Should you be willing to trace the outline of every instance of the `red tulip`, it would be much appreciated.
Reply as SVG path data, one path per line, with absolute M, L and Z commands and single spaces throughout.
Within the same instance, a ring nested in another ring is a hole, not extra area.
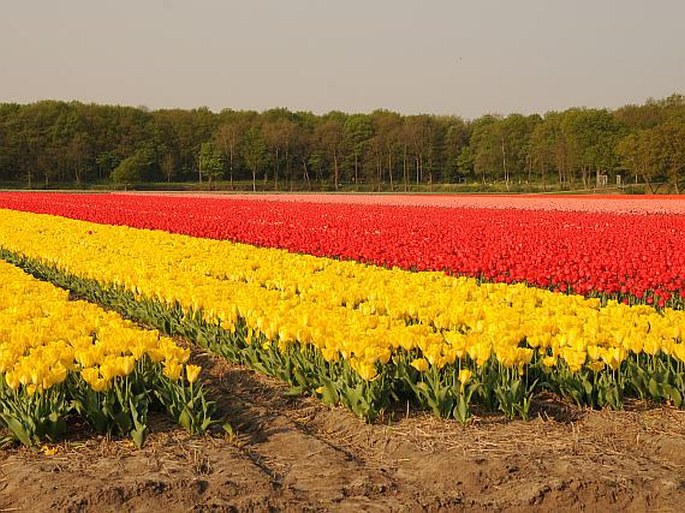
M 247 196 L 198 197 L 132 194 L 81 194 L 0 192 L 0 207 L 57 215 L 99 223 L 130 226 L 286 249 L 292 251 L 415 270 L 434 270 L 509 283 L 522 281 L 534 286 L 579 293 L 646 298 L 658 304 L 675 295 L 681 308 L 685 297 L 685 204 L 682 198 L 598 199 L 546 197 L 487 197 L 423 196 L 279 196 L 275 197 Z

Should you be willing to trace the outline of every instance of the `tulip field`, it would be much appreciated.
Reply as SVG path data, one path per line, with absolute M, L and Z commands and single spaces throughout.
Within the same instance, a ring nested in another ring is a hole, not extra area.
M 295 252 L 417 271 L 432 270 L 494 282 L 522 282 L 541 288 L 647 302 L 680 308 L 685 298 L 685 251 L 681 248 L 685 229 L 685 200 L 676 198 L 627 200 L 550 197 L 467 197 L 449 203 L 450 196 L 376 196 L 371 203 L 365 196 L 292 196 L 208 198 L 135 195 L 70 194 L 28 195 L 20 193 L 2 193 L 0 207 L 49 214 L 98 223 L 121 225 L 282 249 Z M 487 207 L 476 208 L 479 201 Z M 509 202 L 514 208 L 504 208 Z
M 67 291 L 31 277 L 19 269 L 5 262 L 0 262 L 0 372 L 4 378 L 0 384 L 0 421 L 25 445 L 37 444 L 44 438 L 55 439 L 67 429 L 65 419 L 74 409 L 98 432 L 115 432 L 130 436 L 139 447 L 145 438 L 148 407 L 158 405 L 179 419 L 180 424 L 192 431 L 198 431 L 199 414 L 209 413 L 208 403 L 204 404 L 204 412 L 191 408 L 183 414 L 187 406 L 179 397 L 198 396 L 200 407 L 203 400 L 201 387 L 192 393 L 201 368 L 188 363 L 190 353 L 156 331 L 142 329 L 117 314 L 81 300 L 71 301 Z
M 77 412 L 96 429 L 130 434 L 141 444 L 148 406 L 163 409 L 191 432 L 201 432 L 218 419 L 203 390 L 200 368 L 188 363 L 188 353 L 167 337 L 180 336 L 223 357 L 286 381 L 293 394 L 313 395 L 329 405 L 341 405 L 371 421 L 394 404 L 412 403 L 441 417 L 468 423 L 475 412 L 494 411 L 511 418 L 529 416 L 535 395 L 545 390 L 582 406 L 619 409 L 628 398 L 683 407 L 685 394 L 685 200 L 582 198 L 453 197 L 273 196 L 183 196 L 132 194 L 85 194 L 0 192 L 0 247 L 2 290 L 0 311 L 0 421 L 25 445 L 59 435 L 67 412 Z M 150 329 L 139 328 L 120 316 L 138 321 Z M 69 300 L 69 294 L 97 304 Z

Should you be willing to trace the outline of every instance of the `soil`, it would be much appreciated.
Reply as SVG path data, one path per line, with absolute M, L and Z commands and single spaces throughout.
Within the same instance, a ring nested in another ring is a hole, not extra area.
M 551 398 L 539 397 L 533 421 L 508 421 L 497 415 L 480 415 L 467 427 L 403 407 L 387 414 L 383 420 L 370 426 L 343 409 L 331 409 L 312 398 L 291 398 L 283 384 L 204 354 L 193 355 L 203 365 L 206 382 L 235 430 L 233 435 L 190 437 L 162 416 L 150 418 L 151 433 L 144 447 L 138 451 L 129 440 L 97 438 L 84 428 L 63 442 L 32 450 L 11 445 L 0 448 L 0 512 L 215 511 L 461 511 L 468 512 L 617 511 L 685 511 L 685 411 L 634 404 L 619 412 L 582 410 Z

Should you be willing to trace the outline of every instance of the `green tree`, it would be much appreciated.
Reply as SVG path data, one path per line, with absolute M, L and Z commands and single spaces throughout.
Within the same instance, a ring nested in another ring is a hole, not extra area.
M 239 112 L 227 109 L 219 113 L 219 124 L 213 135 L 213 141 L 217 148 L 219 148 L 224 156 L 224 162 L 227 169 L 229 182 L 231 189 L 234 187 L 234 180 L 240 168 L 241 146 L 246 132 L 253 123 L 258 114 L 251 111 L 247 112 Z
M 252 180 L 252 190 L 256 192 L 256 185 L 257 175 L 261 169 L 267 162 L 267 149 L 258 126 L 253 126 L 245 133 L 240 150 L 243 159 L 251 172 Z
M 224 172 L 231 181 L 248 179 L 255 169 L 276 188 L 312 187 L 312 175 L 325 188 L 328 180 L 336 190 L 344 180 L 358 187 L 394 190 L 401 181 L 408 191 L 410 179 L 419 183 L 447 183 L 473 174 L 484 182 L 496 179 L 508 185 L 514 181 L 542 179 L 544 188 L 556 172 L 560 188 L 573 187 L 581 179 L 584 187 L 592 187 L 592 174 L 611 173 L 619 169 L 619 142 L 630 133 L 640 134 L 638 143 L 624 143 L 644 150 L 647 156 L 638 167 L 622 147 L 620 165 L 653 184 L 669 181 L 672 190 L 682 190 L 680 132 L 685 123 L 685 96 L 674 94 L 661 100 L 649 100 L 642 105 L 627 105 L 616 110 L 578 108 L 546 114 L 543 119 L 536 115 L 484 116 L 468 123 L 452 116 L 419 115 L 407 116 L 381 109 L 368 114 L 329 113 L 321 116 L 279 108 L 262 112 L 224 110 L 215 115 L 206 108 L 149 111 L 145 108 L 84 104 L 78 102 L 42 101 L 27 105 L 0 104 L 0 179 L 33 186 L 40 178 L 45 185 L 72 183 L 84 185 L 93 180 L 106 180 L 122 161 L 144 148 L 152 162 L 145 166 L 144 180 L 192 180 L 207 177 L 199 158 L 203 143 L 211 141 L 223 157 Z M 656 157 L 654 165 L 644 163 Z
M 570 165 L 572 186 L 577 171 L 580 171 L 584 189 L 590 188 L 590 180 L 592 172 L 597 176 L 601 173 L 613 171 L 617 160 L 614 151 L 617 141 L 621 135 L 621 127 L 609 111 L 605 109 L 570 109 L 564 113 L 562 121 L 562 130 L 567 143 L 567 161 Z
M 395 188 L 395 181 L 394 172 L 401 154 L 401 141 L 402 117 L 397 113 L 385 110 L 378 110 L 371 113 L 372 122 L 374 126 L 374 134 L 369 143 L 371 151 L 372 164 L 370 176 L 380 192 L 384 188 L 386 177 L 391 191 Z
M 680 194 L 680 182 L 685 176 L 685 124 L 679 123 L 672 121 L 660 125 L 652 129 L 653 134 L 653 138 L 662 172 L 667 178 L 670 184 L 673 188 L 676 194 Z
M 422 183 L 427 175 L 428 186 L 432 187 L 436 165 L 439 161 L 439 155 L 442 149 L 443 141 L 439 123 L 434 116 L 423 114 L 405 117 L 401 140 L 403 159 L 403 176 L 406 190 L 407 170 L 408 172 L 406 158 L 413 160 L 416 184 Z
M 339 190 L 339 185 L 342 163 L 345 152 L 345 125 L 346 115 L 340 112 L 331 112 L 323 116 L 322 120 L 315 126 L 313 135 L 314 143 L 321 153 L 321 157 L 325 156 L 328 165 L 332 168 L 333 184 L 335 190 Z
M 542 118 L 538 115 L 525 116 L 518 114 L 511 114 L 503 120 L 500 134 L 501 140 L 501 146 L 503 161 L 506 165 L 502 168 L 505 176 L 505 181 L 518 179 L 520 183 L 527 174 L 529 182 L 532 171 L 532 157 L 531 140 L 532 134 L 537 126 L 542 122 Z
M 120 164 L 120 160 L 117 154 L 111 151 L 107 151 L 100 154 L 96 157 L 97 171 L 98 177 L 103 178 L 109 178 L 112 171 Z
M 217 180 L 223 176 L 224 166 L 223 155 L 212 142 L 209 141 L 202 144 L 200 150 L 198 157 L 198 167 L 200 176 L 204 175 L 207 179 L 208 183 L 208 190 L 212 191 L 212 185 L 213 181 Z
M 287 117 L 268 121 L 262 127 L 262 131 L 265 143 L 271 155 L 272 171 L 274 184 L 274 188 L 278 191 L 280 174 L 284 171 L 286 179 L 291 176 L 292 167 L 292 152 L 296 137 L 297 125 Z M 267 180 L 267 174 L 265 173 L 265 183 Z
M 346 165 L 353 170 L 350 177 L 358 191 L 360 182 L 362 176 L 363 164 L 366 159 L 366 153 L 369 145 L 369 141 L 374 134 L 374 128 L 370 116 L 366 114 L 353 114 L 347 118 L 344 125 L 345 143 L 345 147 L 347 151 Z
M 501 117 L 493 115 L 486 115 L 474 121 L 472 134 L 470 142 L 470 151 L 473 161 L 474 170 L 480 177 L 482 185 L 485 186 L 488 178 L 501 166 L 502 160 L 502 153 L 499 123 Z
M 170 183 L 174 177 L 176 172 L 176 164 L 174 156 L 171 152 L 167 151 L 163 156 L 160 164 L 160 168 L 163 174 L 166 179 L 167 183 Z
M 556 121 L 559 116 L 555 113 L 551 113 L 546 116 L 544 120 L 534 128 L 530 138 L 530 149 L 532 161 L 532 168 L 538 170 L 542 184 L 543 190 L 547 191 L 547 172 L 552 169 L 556 162 L 555 156 L 557 152 L 555 151 L 560 141 L 560 129 L 559 125 Z M 562 176 L 560 172 L 560 182 Z
M 653 181 L 658 178 L 660 171 L 658 149 L 654 142 L 654 134 L 652 129 L 643 129 L 625 136 L 617 142 L 615 150 L 618 157 L 623 167 L 629 172 L 635 175 L 636 181 L 638 176 L 642 177 L 649 190 L 653 195 L 656 191 Z
M 154 157 L 148 149 L 142 149 L 137 151 L 131 156 L 123 160 L 112 172 L 110 176 L 113 182 L 124 185 L 125 188 L 144 181 L 148 178 L 148 174 L 151 167 L 154 163 Z
M 446 171 L 443 178 L 447 182 L 452 182 L 463 179 L 472 173 L 472 165 L 469 165 L 468 161 L 470 157 L 468 150 L 468 143 L 470 135 L 470 130 L 467 124 L 461 119 L 457 117 L 452 117 L 448 120 L 448 124 L 445 135 L 445 159 Z

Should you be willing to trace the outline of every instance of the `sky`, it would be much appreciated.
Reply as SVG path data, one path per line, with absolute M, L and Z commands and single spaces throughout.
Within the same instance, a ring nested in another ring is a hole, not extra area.
M 28 103 L 44 99 L 75 100 L 90 103 L 188 109 L 204 106 L 216 112 L 225 108 L 261 111 L 276 107 L 324 113 L 333 110 L 364 113 L 383 108 L 406 114 L 430 113 L 475 118 L 488 113 L 541 113 L 575 107 L 609 108 L 685 92 L 685 0 L 413 0 L 0 0 L 4 22 L 0 35 L 0 102 Z

